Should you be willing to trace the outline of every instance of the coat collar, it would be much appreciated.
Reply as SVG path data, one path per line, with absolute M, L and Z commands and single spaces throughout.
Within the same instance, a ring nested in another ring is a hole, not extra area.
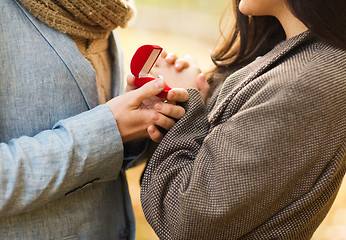
M 67 35 L 56 30 L 48 26 L 42 22 L 37 19 L 32 15 L 22 6 L 16 1 L 19 7 L 40 33 L 64 63 L 69 70 L 74 79 L 79 87 L 82 94 L 87 104 L 90 109 L 98 105 L 99 103 L 96 82 L 96 74 L 94 70 L 88 61 L 84 57 L 79 50 L 76 44 L 72 38 Z
M 237 71 L 228 77 L 223 84 L 219 93 L 216 100 L 215 107 L 209 115 L 209 122 L 214 123 L 220 116 L 224 111 L 225 108 L 230 100 L 235 97 L 236 94 L 248 84 L 256 78 L 262 74 L 274 64 L 304 42 L 310 39 L 311 35 L 310 31 L 306 31 L 292 38 L 287 40 L 280 43 L 270 51 L 262 57 L 260 57 L 245 67 Z M 237 84 L 233 84 L 236 82 Z

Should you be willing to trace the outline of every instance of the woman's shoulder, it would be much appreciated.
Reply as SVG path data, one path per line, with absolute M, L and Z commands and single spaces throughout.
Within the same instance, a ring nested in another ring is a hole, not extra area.
M 339 66 L 343 63 L 343 70 L 345 70 L 346 56 L 346 51 L 340 48 L 325 42 L 317 40 L 313 45 L 314 52 L 312 56 L 313 56 L 312 61 L 313 61 L 320 64 L 331 65 Z
M 310 40 L 298 46 L 286 55 L 273 69 L 276 73 L 276 77 L 282 80 L 281 83 L 285 85 L 306 85 L 311 87 L 323 85 L 324 87 L 333 86 L 335 82 L 339 82 L 342 87 L 346 88 L 346 51 L 330 44 L 316 39 L 310 39 Z M 288 75 L 290 79 L 286 79 Z
M 306 54 L 308 55 L 306 63 L 299 73 L 300 78 L 304 78 L 306 82 L 309 78 L 321 81 L 323 79 L 326 81 L 334 81 L 339 78 L 346 85 L 346 51 L 330 44 L 322 41 L 317 40 L 304 49 L 302 54 Z
M 299 94 L 299 99 L 311 99 L 322 104 L 327 104 L 328 102 L 333 105 L 343 106 L 345 101 L 346 91 L 346 52 L 344 50 L 322 41 L 317 40 L 303 47 L 301 51 L 297 52 L 296 57 L 292 57 L 290 62 L 288 61 L 287 65 L 296 67 L 289 68 L 291 72 L 291 79 L 286 79 L 283 84 L 286 89 L 290 89 L 289 93 L 298 96 Z

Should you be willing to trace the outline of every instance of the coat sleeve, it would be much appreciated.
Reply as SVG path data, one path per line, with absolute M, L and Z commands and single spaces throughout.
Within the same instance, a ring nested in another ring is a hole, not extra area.
M 142 184 L 141 201 L 146 218 L 161 239 L 231 239 L 239 239 L 254 231 L 268 232 L 272 234 L 286 234 L 286 238 L 297 239 L 288 237 L 292 232 L 306 231 L 306 223 L 310 221 L 314 223 L 321 221 L 320 214 L 327 203 L 335 196 L 345 170 L 345 140 L 346 132 L 345 85 L 343 77 L 322 79 L 317 73 L 312 79 L 318 80 L 318 84 L 307 81 L 307 76 L 303 76 L 299 84 L 283 90 L 279 88 L 275 91 L 264 90 L 259 94 L 250 98 L 237 112 L 221 119 L 218 124 L 210 128 L 202 101 L 196 91 L 190 91 L 190 99 L 186 108 L 187 113 L 168 133 L 158 147 L 147 167 Z M 267 229 L 285 226 L 292 228 L 273 232 Z M 332 80 L 333 89 L 326 89 L 326 81 Z M 280 238 L 284 235 L 268 236 L 272 239 Z M 319 215 L 318 220 L 313 214 Z
M 89 111 L 58 122 L 53 129 L 42 132 L 33 137 L 24 136 L 17 139 L 13 139 L 8 143 L 0 143 L 0 216 L 12 215 L 37 208 L 51 201 L 61 197 L 79 187 L 91 181 L 105 181 L 116 178 L 122 165 L 123 153 L 122 141 L 113 116 L 110 111 L 104 104 Z

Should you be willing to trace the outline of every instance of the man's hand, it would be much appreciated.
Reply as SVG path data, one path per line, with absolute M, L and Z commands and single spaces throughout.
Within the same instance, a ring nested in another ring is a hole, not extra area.
M 155 96 L 162 91 L 165 86 L 165 83 L 163 79 L 157 79 L 146 84 L 140 88 L 136 89 L 133 84 L 134 77 L 129 76 L 128 80 L 127 93 L 112 99 L 105 104 L 110 108 L 117 123 L 119 131 L 124 143 L 135 139 L 151 137 L 152 140 L 157 142 L 161 140 L 163 136 L 162 133 L 157 130 L 156 125 L 168 130 L 175 124 L 175 119 L 179 119 L 185 114 L 185 110 L 181 106 L 175 105 L 175 102 L 183 102 L 188 100 L 188 92 L 184 89 L 172 89 L 167 96 L 167 101 L 163 101 Z

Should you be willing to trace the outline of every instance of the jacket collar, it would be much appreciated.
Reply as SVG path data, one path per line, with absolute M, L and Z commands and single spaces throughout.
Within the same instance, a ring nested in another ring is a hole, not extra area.
M 90 109 L 98 105 L 99 104 L 98 97 L 96 82 L 96 74 L 94 70 L 88 61 L 84 57 L 79 50 L 76 44 L 72 38 L 67 35 L 56 30 L 48 26 L 42 22 L 37 19 L 32 15 L 22 6 L 16 0 L 16 2 L 23 12 L 32 23 L 42 36 L 50 45 L 66 66 L 79 87 L 82 94 L 87 104 Z
M 231 99 L 234 98 L 237 93 L 256 78 L 264 73 L 274 64 L 292 51 L 298 46 L 310 39 L 311 35 L 310 31 L 306 31 L 292 38 L 287 40 L 280 43 L 270 51 L 262 57 L 260 57 L 253 62 L 232 74 L 225 81 L 217 97 L 214 109 L 209 115 L 209 122 L 214 123 L 220 116 Z M 236 82 L 239 84 L 232 84 Z

